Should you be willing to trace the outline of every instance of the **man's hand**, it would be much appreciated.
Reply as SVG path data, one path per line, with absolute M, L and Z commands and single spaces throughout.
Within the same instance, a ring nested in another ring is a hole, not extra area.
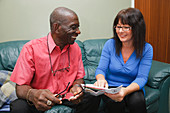
M 70 90 L 71 94 L 72 92 L 74 96 L 69 99 L 69 101 L 73 102 L 74 104 L 78 104 L 80 101 L 81 103 L 81 101 L 83 97 L 83 89 L 79 84 L 75 84 Z
M 28 100 L 34 104 L 37 110 L 41 111 L 45 111 L 51 109 L 52 106 L 56 104 L 61 104 L 62 102 L 62 101 L 55 97 L 54 94 L 47 89 L 31 89 L 33 88 L 27 85 L 18 85 L 17 83 L 16 88 L 16 93 L 18 97 L 19 98 L 23 99 L 27 99 Z M 51 105 L 47 105 L 47 100 L 48 102 L 48 104 L 52 104 Z M 52 102 L 49 102 L 50 100 Z
M 36 90 L 38 89 L 32 89 L 30 93 L 29 99 L 35 106 L 37 110 L 44 111 L 51 109 L 53 105 L 54 106 L 56 104 L 61 104 L 62 102 L 62 101 L 55 97 L 54 94 L 47 89 L 42 89 Z M 50 104 L 51 105 L 47 105 L 47 101 L 51 101 Z
M 74 102 L 72 103 L 78 104 L 80 101 L 81 103 L 81 101 L 83 98 L 83 87 L 82 89 L 81 84 L 84 84 L 84 80 L 82 79 L 78 79 L 73 82 L 73 86 L 70 90 L 71 94 L 72 92 L 74 96 L 69 99 L 69 101 Z

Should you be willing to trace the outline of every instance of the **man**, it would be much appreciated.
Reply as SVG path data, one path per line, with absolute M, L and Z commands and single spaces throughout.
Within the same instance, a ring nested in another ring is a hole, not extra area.
M 79 48 L 78 44 L 74 42 L 76 38 L 80 33 L 79 26 L 79 21 L 76 13 L 69 9 L 63 7 L 59 7 L 52 12 L 50 16 L 50 24 L 51 32 L 47 36 L 37 39 L 31 41 L 24 45 L 11 76 L 11 81 L 16 82 L 16 92 L 18 99 L 11 103 L 11 113 L 38 113 L 46 111 L 52 108 L 53 105 L 62 104 L 74 108 L 76 113 L 93 113 L 97 112 L 98 105 L 94 103 L 99 100 L 98 97 L 94 97 L 86 93 L 83 94 L 80 84 L 84 83 L 83 78 L 85 74 L 83 65 L 81 57 L 82 57 L 80 48 Z M 59 96 L 66 94 L 64 98 L 59 98 Z

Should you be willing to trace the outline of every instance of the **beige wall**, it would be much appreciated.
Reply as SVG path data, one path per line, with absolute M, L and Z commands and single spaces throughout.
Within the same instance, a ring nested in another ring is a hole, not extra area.
M 49 16 L 53 9 L 59 6 L 62 6 L 67 7 L 73 10 L 77 13 L 79 17 L 81 34 L 78 38 L 80 40 L 92 39 L 97 38 L 108 38 L 112 36 L 112 26 L 113 20 L 115 16 L 118 12 L 119 11 L 124 8 L 131 7 L 131 0 L 0 0 L 0 42 L 15 40 L 29 40 L 42 37 L 43 36 L 48 35 L 46 34 L 50 31 L 49 24 Z

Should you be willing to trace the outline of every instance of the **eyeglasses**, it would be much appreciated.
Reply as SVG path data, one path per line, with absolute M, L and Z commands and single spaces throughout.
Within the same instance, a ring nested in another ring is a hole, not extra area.
M 64 90 L 59 93 L 54 95 L 56 97 L 61 100 L 65 97 L 67 93 L 63 95 L 60 95 L 67 90 L 70 83 L 71 82 L 69 82 Z M 74 96 L 78 95 L 84 91 L 84 90 L 85 89 L 79 85 L 79 87 L 83 88 L 82 89 L 80 92 L 75 95 Z
M 113 27 L 118 31 L 120 31 L 121 28 L 123 31 L 128 31 L 132 29 L 131 27 L 125 26 L 117 26 Z
M 62 71 L 62 72 L 66 70 L 68 72 L 69 72 L 70 66 L 70 58 L 69 49 L 70 45 L 68 48 L 68 56 L 69 66 L 65 68 L 57 69 L 54 71 L 52 67 L 52 63 L 50 53 L 48 41 L 48 37 L 49 33 L 48 32 L 47 39 L 47 44 L 49 57 L 50 61 L 51 71 L 54 77 L 57 71 Z
M 61 94 L 67 90 L 70 83 L 71 82 L 69 82 L 64 90 L 59 93 L 54 95 L 56 97 L 61 100 L 62 100 L 62 97 L 63 99 L 66 95 L 67 94 L 61 95 Z

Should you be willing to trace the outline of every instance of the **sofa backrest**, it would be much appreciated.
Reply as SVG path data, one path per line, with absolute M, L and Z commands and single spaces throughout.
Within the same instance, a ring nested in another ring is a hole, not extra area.
M 90 82 L 90 80 L 92 84 L 95 80 L 95 71 L 98 65 L 100 58 L 102 50 L 103 47 L 105 43 L 108 39 L 94 39 L 92 40 L 87 40 L 83 42 L 76 40 L 76 44 L 77 42 L 79 46 L 80 46 L 82 54 L 82 58 L 85 70 L 86 76 L 83 78 L 87 81 L 85 82 Z M 13 70 L 19 55 L 22 48 L 24 44 L 28 42 L 30 40 L 17 40 L 19 41 L 15 41 L 1 42 L 0 45 L 0 70 L 4 70 L 11 71 Z
M 12 41 L 4 42 L 0 43 L 0 70 L 4 70 L 11 71 L 14 69 L 15 64 L 17 60 L 21 50 L 24 44 L 30 40 L 21 40 L 19 41 Z
M 83 42 L 82 42 L 78 40 L 76 41 L 80 47 L 81 49 L 82 54 L 82 58 L 85 70 L 86 76 L 84 78 L 87 84 L 88 83 L 94 83 L 96 80 L 94 74 L 95 76 L 95 71 L 98 65 L 100 58 L 103 47 L 105 43 L 108 39 L 93 39 L 91 40 L 87 40 Z M 152 63 L 151 69 L 149 74 L 148 81 L 146 85 L 153 88 L 159 88 L 159 87 L 161 83 L 165 78 L 170 76 L 170 64 L 157 61 L 153 60 Z
M 76 41 L 80 47 L 81 49 L 82 54 L 82 58 L 85 70 L 86 76 L 84 78 L 85 82 L 88 83 L 95 83 L 93 82 L 97 80 L 95 78 L 94 74 L 95 76 L 95 71 L 98 65 L 100 58 L 103 47 L 105 43 L 108 39 L 90 39 L 92 40 L 87 40 L 83 42 L 82 42 L 78 40 Z
M 105 43 L 108 39 L 94 39 L 90 40 L 87 40 L 83 42 L 76 40 L 76 43 L 80 46 L 82 54 L 82 58 L 85 70 L 86 75 L 84 78 L 87 84 L 88 83 L 94 83 L 95 79 L 95 71 L 98 65 L 103 47 Z M 11 71 L 14 69 L 15 64 L 17 60 L 21 50 L 24 44 L 30 40 L 21 40 L 19 41 L 12 41 L 4 42 L 0 43 L 0 70 L 4 70 Z M 150 87 L 154 88 L 158 88 L 160 85 L 162 80 L 170 76 L 170 64 L 157 61 L 153 60 L 147 84 Z

